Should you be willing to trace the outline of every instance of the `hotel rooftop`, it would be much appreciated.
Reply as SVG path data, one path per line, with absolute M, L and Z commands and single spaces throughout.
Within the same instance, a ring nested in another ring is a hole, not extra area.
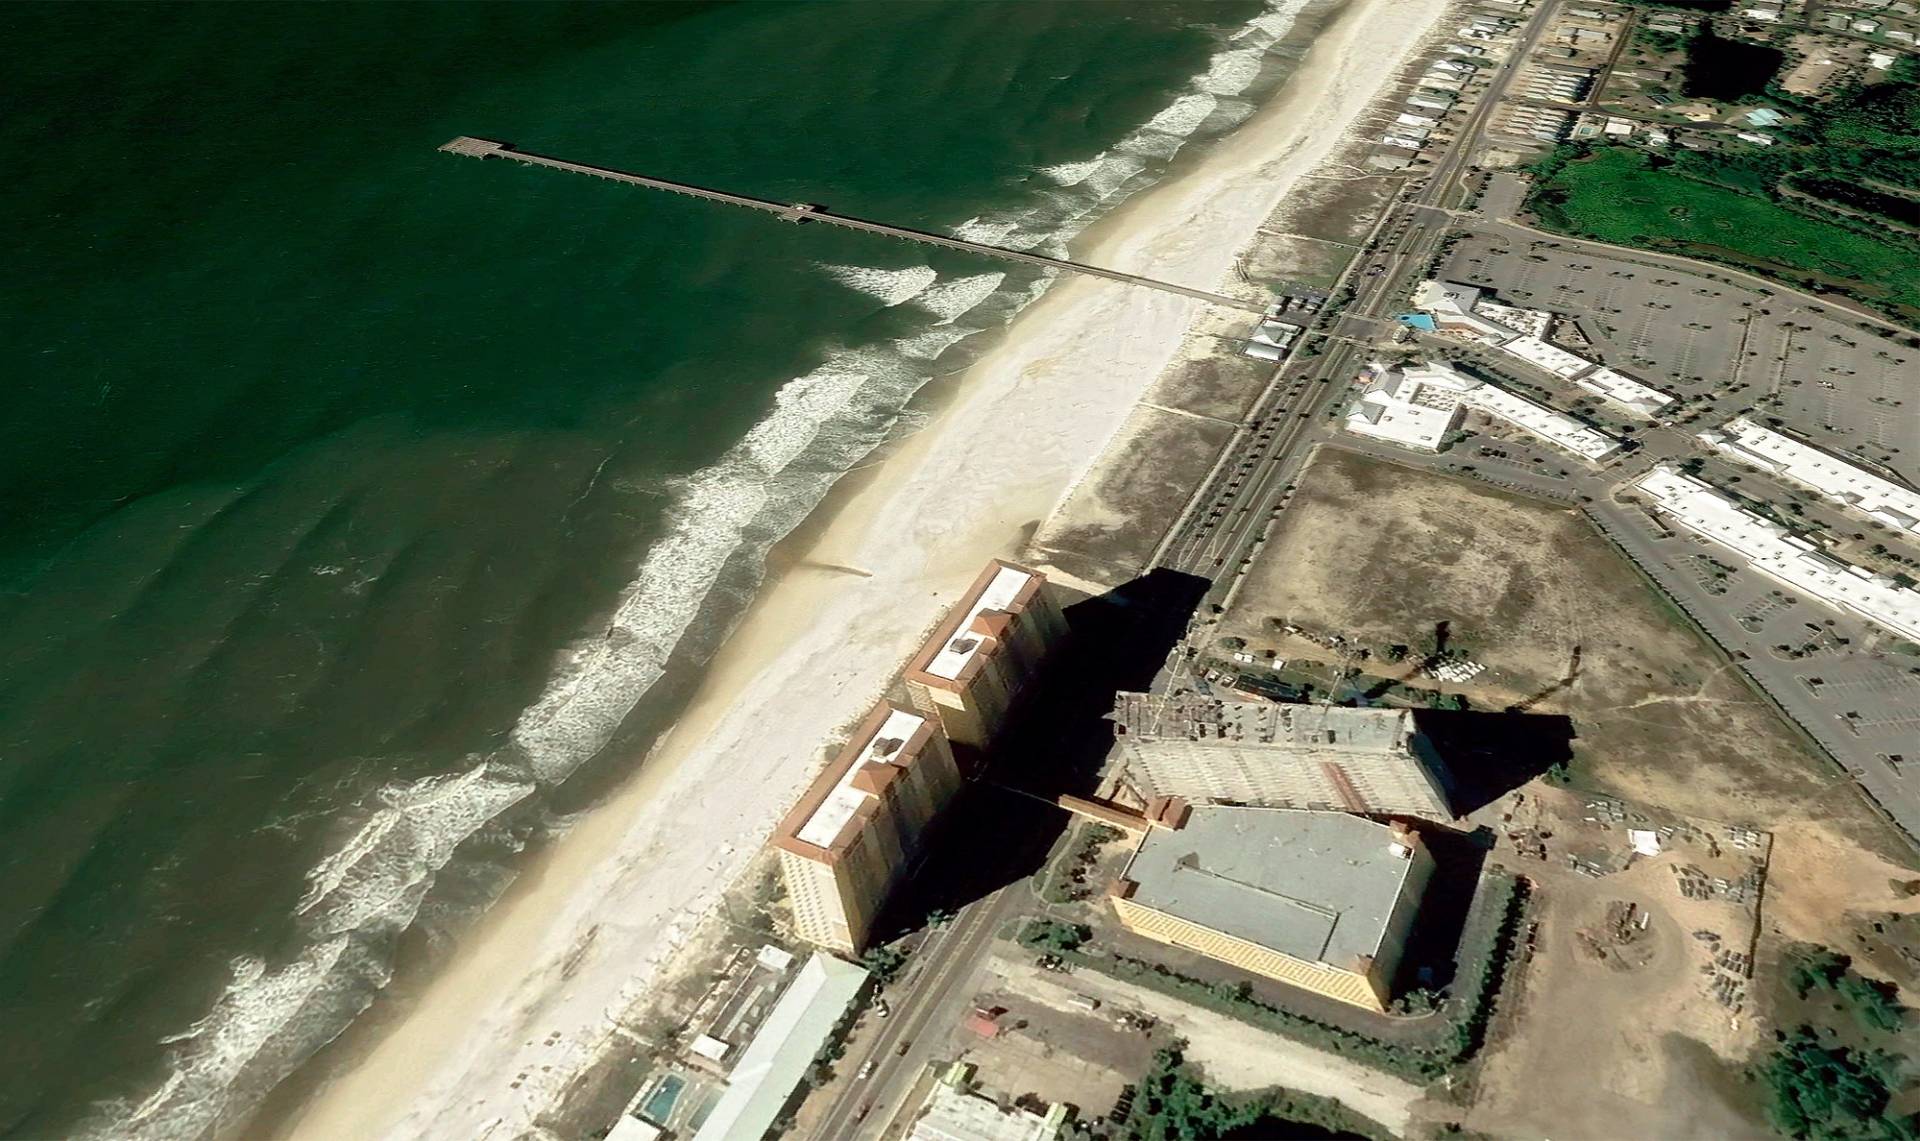
M 996 559 L 968 591 L 956 608 L 958 620 L 942 631 L 909 665 L 908 679 L 949 689 L 965 681 L 989 640 L 999 641 L 1012 615 L 1020 613 L 1043 583 L 1042 575 Z
M 1375 363 L 1369 385 L 1345 418 L 1347 430 L 1411 448 L 1435 452 L 1458 421 L 1457 407 L 1475 408 L 1592 463 L 1608 457 L 1619 447 L 1619 441 L 1560 412 L 1438 364 L 1410 365 L 1394 368 Z
M 796 849 L 788 838 L 809 849 L 832 850 L 865 806 L 877 799 L 905 767 L 912 764 L 935 730 L 928 717 L 884 703 L 869 716 L 842 751 L 783 823 L 778 839 L 782 846 L 816 858 L 822 853 Z
M 1598 396 L 1637 416 L 1650 416 L 1675 401 L 1672 396 L 1545 340 L 1553 315 L 1541 310 L 1522 309 L 1491 302 L 1480 287 L 1454 282 L 1427 279 L 1414 288 L 1412 304 L 1433 316 L 1443 328 L 1470 333 L 1474 338 Z

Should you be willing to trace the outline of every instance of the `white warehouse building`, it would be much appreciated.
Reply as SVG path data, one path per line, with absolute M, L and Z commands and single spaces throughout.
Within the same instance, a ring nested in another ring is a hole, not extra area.
M 1920 591 L 1900 586 L 1890 578 L 1835 559 L 1811 541 L 1792 533 L 1787 527 L 1750 512 L 1707 483 L 1662 464 L 1632 484 L 1651 499 L 1656 508 L 1684 528 L 1721 545 L 1743 557 L 1751 567 L 1806 596 L 1880 626 L 1905 638 L 1920 640 Z
M 1827 499 L 1903 531 L 1920 535 L 1920 494 L 1819 449 L 1741 417 L 1699 434 L 1699 440 L 1731 459 L 1807 487 Z

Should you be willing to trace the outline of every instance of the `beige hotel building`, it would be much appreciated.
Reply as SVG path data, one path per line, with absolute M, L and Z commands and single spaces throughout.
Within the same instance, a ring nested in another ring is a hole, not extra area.
M 984 747 L 1000 728 L 1022 690 L 1035 675 L 1042 659 L 1066 634 L 1066 622 L 1041 573 L 995 559 L 972 584 L 937 631 L 910 662 L 905 676 L 913 708 L 938 719 L 949 740 L 977 748 Z
M 854 955 L 864 948 L 876 915 L 917 853 L 929 822 L 952 798 L 961 783 L 952 753 L 936 722 L 927 715 L 883 702 L 873 710 L 781 824 L 774 836 L 798 934 L 813 944 Z

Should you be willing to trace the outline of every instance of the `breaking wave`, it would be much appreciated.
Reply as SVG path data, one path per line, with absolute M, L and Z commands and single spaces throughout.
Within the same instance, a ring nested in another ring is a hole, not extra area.
M 1060 164 L 1048 167 L 1040 168 L 1040 172 L 1059 185 L 1069 187 L 1078 185 L 1099 169 L 1106 152 L 1102 153 L 1089 160 Z
M 664 536 L 646 553 L 602 630 L 569 648 L 540 696 L 519 717 L 504 747 L 454 772 L 379 789 L 353 816 L 336 847 L 311 869 L 297 911 L 308 941 L 284 962 L 236 959 L 229 984 L 205 1015 L 171 1040 L 168 1077 L 140 1101 L 102 1103 L 81 1132 L 96 1138 L 196 1138 L 237 1124 L 272 1087 L 346 1027 L 387 983 L 395 939 L 419 919 L 430 892 L 464 843 L 504 832 L 515 808 L 539 803 L 541 790 L 565 780 L 602 749 L 666 670 L 695 622 L 740 612 L 758 586 L 767 550 L 807 516 L 836 481 L 914 418 L 906 403 L 934 375 L 937 359 L 968 337 L 1006 322 L 1046 290 L 1053 271 L 978 272 L 943 278 L 931 265 L 898 269 L 826 264 L 834 279 L 891 307 L 910 303 L 933 319 L 926 327 L 886 343 L 842 350 L 777 390 L 772 410 L 717 462 L 674 485 Z M 1236 100 L 1258 81 L 1272 44 L 1287 32 L 1306 0 L 1273 0 L 1266 11 L 1242 27 L 1168 106 L 1113 147 L 1092 158 L 1041 168 L 1053 185 L 1026 208 L 974 217 L 951 229 L 955 236 L 1014 249 L 1059 252 L 1102 211 L 1139 188 L 1195 133 L 1229 125 L 1251 105 Z
M 939 277 L 931 266 L 920 266 L 902 269 L 887 269 L 841 265 L 824 265 L 824 269 L 841 284 L 881 301 L 887 307 L 901 304 L 914 298 L 929 287 Z
M 933 286 L 916 297 L 915 304 L 935 315 L 940 325 L 949 325 L 977 307 L 998 291 L 1007 276 L 1003 273 L 991 272 L 959 278 Z

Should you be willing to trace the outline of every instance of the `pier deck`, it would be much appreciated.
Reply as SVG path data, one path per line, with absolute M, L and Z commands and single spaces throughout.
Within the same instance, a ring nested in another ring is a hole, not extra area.
M 452 154 L 483 159 L 494 157 L 610 180 L 764 212 L 793 223 L 814 222 L 973 253 L 990 257 L 1101 278 L 1187 297 L 1215 305 L 1263 314 L 1265 307 L 1256 302 L 1105 268 L 827 212 L 816 205 L 777 202 L 527 153 L 500 142 L 462 136 L 438 148 Z

